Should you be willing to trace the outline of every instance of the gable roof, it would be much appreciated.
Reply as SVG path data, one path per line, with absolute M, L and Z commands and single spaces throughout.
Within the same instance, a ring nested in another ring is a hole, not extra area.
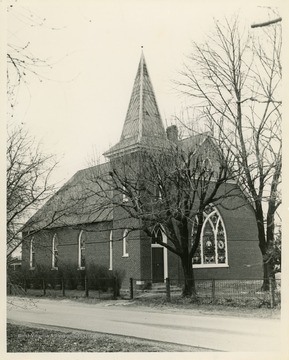
M 99 179 L 103 176 L 108 175 L 110 168 L 109 162 L 85 169 L 79 171 L 54 194 L 24 225 L 22 231 L 34 231 L 39 229 L 52 228 L 104 221 L 112 220 L 112 209 L 107 198 L 107 194 L 109 194 L 109 187 L 105 181 L 101 182 Z M 98 178 L 97 182 L 94 180 L 96 176 Z
M 100 180 L 108 176 L 112 166 L 108 162 L 106 163 L 80 170 L 55 193 L 27 222 L 23 227 L 23 231 L 32 231 L 40 229 L 61 227 L 100 222 L 113 220 L 113 208 L 108 197 L 113 196 L 108 182 Z M 199 149 L 207 141 L 211 142 L 212 140 L 209 133 L 202 133 L 184 139 L 179 142 L 184 151 L 193 153 Z
M 125 151 L 132 150 L 136 148 L 144 146 L 147 147 L 163 145 L 168 142 L 167 141 L 166 133 L 161 118 L 154 92 L 143 53 L 142 52 L 134 83 L 130 100 L 120 140 L 117 144 L 110 148 L 104 155 L 108 157 L 111 157 Z
M 179 143 L 184 151 L 188 152 L 190 151 L 194 151 L 206 141 L 206 140 L 211 138 L 210 132 L 206 132 L 202 133 L 199 133 L 195 135 L 190 136 L 179 141 Z

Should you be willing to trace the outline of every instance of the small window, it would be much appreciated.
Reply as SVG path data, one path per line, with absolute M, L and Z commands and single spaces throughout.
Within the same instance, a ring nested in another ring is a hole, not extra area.
M 34 238 L 33 236 L 30 240 L 30 269 L 34 269 L 35 267 L 35 247 Z
M 113 246 L 112 231 L 110 231 L 109 247 L 109 270 L 113 270 Z
M 58 239 L 57 234 L 54 234 L 52 241 L 52 269 L 57 270 L 58 268 Z
M 127 251 L 127 247 L 128 243 L 127 245 L 128 230 L 126 230 L 128 229 L 124 230 L 123 237 L 123 255 L 121 256 L 126 257 L 130 256 L 129 255 Z
M 81 269 L 85 269 L 85 233 L 82 229 L 79 235 L 78 244 L 78 268 Z

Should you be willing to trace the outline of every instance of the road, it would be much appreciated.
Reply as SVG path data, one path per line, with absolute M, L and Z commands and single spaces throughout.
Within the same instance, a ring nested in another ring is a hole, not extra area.
M 7 308 L 7 315 L 8 321 L 56 326 L 136 337 L 146 339 L 154 340 L 218 350 L 239 352 L 240 351 L 278 351 L 280 347 L 280 320 L 274 319 L 243 318 L 214 315 L 204 315 L 181 311 L 160 311 L 147 308 L 124 306 L 125 302 L 120 303 L 114 302 L 90 304 L 75 302 L 68 300 L 58 300 L 40 299 L 32 303 L 26 299 L 10 298 Z

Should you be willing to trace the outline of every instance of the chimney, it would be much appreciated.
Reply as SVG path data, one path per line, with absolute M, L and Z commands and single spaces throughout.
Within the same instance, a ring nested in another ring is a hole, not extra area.
M 166 132 L 168 140 L 173 141 L 171 142 L 177 143 L 178 141 L 178 129 L 176 125 L 172 125 L 168 127 L 167 126 Z

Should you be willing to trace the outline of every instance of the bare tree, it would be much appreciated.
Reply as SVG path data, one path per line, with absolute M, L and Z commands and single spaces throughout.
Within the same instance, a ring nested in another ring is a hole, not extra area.
M 122 228 L 131 231 L 140 230 L 159 244 L 178 256 L 181 262 L 184 276 L 183 296 L 196 296 L 193 268 L 193 258 L 199 246 L 205 211 L 213 204 L 219 204 L 230 196 L 240 195 L 240 191 L 234 183 L 225 193 L 222 185 L 234 177 L 227 165 L 230 153 L 222 150 L 216 150 L 215 144 L 208 134 L 198 136 L 157 149 L 143 149 L 138 152 L 124 155 L 115 160 L 111 160 L 109 172 L 100 174 L 90 173 L 90 181 L 98 186 L 98 206 L 102 208 L 114 209 L 118 214 L 118 218 L 114 218 L 114 229 Z M 161 237 L 154 236 L 159 231 L 165 233 L 168 241 L 164 242 Z
M 23 128 L 14 128 L 8 135 L 7 151 L 6 155 L 7 159 L 7 168 L 6 172 L 7 188 L 7 260 L 9 260 L 14 251 L 22 244 L 23 238 L 21 235 L 22 226 L 29 216 L 34 212 L 51 196 L 54 186 L 50 185 L 49 180 L 51 174 L 56 165 L 55 157 L 51 155 L 43 155 L 39 149 L 39 145 L 35 145 L 33 140 Z
M 20 29 L 39 28 L 45 24 L 46 20 L 45 18 L 39 16 L 28 8 L 23 7 L 15 1 L 11 1 L 7 6 L 7 16 L 8 24 L 15 24 L 9 28 L 8 26 L 7 57 L 7 93 L 9 106 L 13 109 L 16 104 L 20 87 L 24 85 L 28 87 L 30 79 L 34 78 L 41 82 L 43 81 L 43 77 L 41 73 L 43 69 L 51 69 L 52 65 L 48 60 L 38 57 L 33 50 L 33 44 L 28 40 L 19 36 Z
M 230 22 L 226 20 L 223 25 L 219 22 L 215 22 L 215 32 L 202 44 L 193 43 L 192 53 L 182 73 L 182 79 L 179 83 L 182 92 L 189 96 L 202 112 L 204 119 L 215 135 L 222 140 L 223 145 L 232 153 L 233 167 L 239 170 L 238 183 L 248 195 L 254 209 L 258 230 L 259 246 L 263 257 L 264 271 L 264 278 L 263 289 L 268 289 L 268 279 L 272 274 L 272 265 L 269 254 L 273 245 L 275 218 L 276 211 L 281 202 L 280 189 L 282 160 L 281 127 L 281 110 L 280 91 L 282 68 L 280 60 L 281 52 L 281 27 L 280 23 L 260 29 L 260 33 L 249 34 L 245 31 L 240 31 L 240 26 L 237 18 Z
M 31 27 L 42 27 L 46 19 L 40 17 L 29 9 L 22 6 L 15 1 L 11 1 L 7 6 L 7 16 L 8 24 L 15 24 L 8 29 L 7 56 L 7 94 L 9 122 L 7 126 L 7 149 L 6 153 L 7 165 L 6 175 L 7 185 L 7 260 L 8 264 L 14 251 L 21 246 L 24 239 L 21 235 L 21 230 L 22 226 L 28 219 L 52 194 L 54 186 L 49 184 L 50 176 L 57 163 L 56 158 L 51 155 L 46 155 L 41 152 L 40 146 L 29 134 L 28 130 L 25 129 L 22 122 L 20 126 L 11 121 L 17 101 L 19 97 L 19 89 L 24 85 L 28 87 L 31 80 L 35 78 L 42 82 L 41 68 L 51 68 L 51 64 L 45 59 L 41 59 L 34 54 L 31 49 L 31 42 L 19 36 L 19 29 L 27 29 Z

